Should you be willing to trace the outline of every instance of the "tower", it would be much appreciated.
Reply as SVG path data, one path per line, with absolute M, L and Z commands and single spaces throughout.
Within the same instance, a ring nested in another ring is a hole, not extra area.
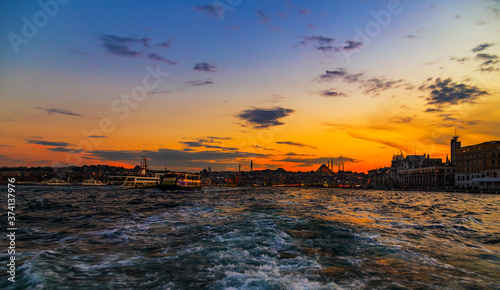
M 450 157 L 451 155 L 451 164 L 454 165 L 455 165 L 456 159 L 456 150 L 460 148 L 461 148 L 461 142 L 457 139 L 460 137 L 456 135 L 456 128 L 455 130 L 455 136 L 453 136 L 450 142 L 450 146 L 451 152 Z
M 251 159 L 250 167 L 250 171 L 253 171 L 253 162 Z

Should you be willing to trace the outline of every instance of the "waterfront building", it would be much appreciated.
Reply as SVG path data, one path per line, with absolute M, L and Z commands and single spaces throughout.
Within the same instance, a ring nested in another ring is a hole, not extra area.
M 458 188 L 465 189 L 500 189 L 500 141 L 489 141 L 478 144 L 461 147 L 460 145 L 455 149 L 457 173 L 455 177 L 455 181 Z

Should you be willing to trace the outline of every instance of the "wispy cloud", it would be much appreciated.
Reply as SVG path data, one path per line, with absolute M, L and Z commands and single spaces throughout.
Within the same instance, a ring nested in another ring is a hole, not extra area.
M 287 145 L 301 147 L 306 147 L 314 149 L 317 149 L 317 147 L 312 146 L 301 143 L 289 141 L 279 141 L 275 143 L 278 144 Z
M 267 109 L 263 108 L 257 108 L 253 107 L 253 108 L 245 110 L 236 116 L 247 122 L 252 126 L 257 129 L 262 128 L 266 128 L 281 125 L 285 124 L 281 121 L 281 119 L 288 116 L 294 112 L 295 110 L 278 107 L 271 108 Z
M 333 164 L 336 166 L 344 164 L 356 163 L 362 161 L 357 159 L 349 157 L 344 156 L 340 155 L 342 156 L 332 157 L 307 158 L 288 158 L 277 160 L 280 161 L 285 162 L 296 163 L 297 166 L 304 167 L 309 167 L 311 166 L 325 164 L 329 162 L 329 161 L 333 161 Z
M 480 52 L 496 44 L 492 43 L 483 43 L 485 44 L 481 44 L 473 48 L 472 51 L 473 52 L 475 53 Z
M 188 81 L 184 83 L 188 85 L 189 86 L 198 86 L 211 85 L 215 83 L 210 79 L 205 79 L 207 80 L 200 80 Z
M 148 54 L 147 57 L 152 60 L 163 62 L 172 65 L 176 65 L 179 63 L 169 60 L 170 59 L 166 59 L 159 55 L 154 53 L 150 53 L 152 54 Z
M 91 136 L 87 136 L 87 138 L 108 138 L 108 136 L 102 135 L 89 135 Z
M 148 46 L 149 38 L 124 37 L 107 34 L 96 34 L 97 39 L 101 41 L 101 45 L 109 52 L 116 55 L 135 58 L 142 55 L 142 51 L 132 50 L 131 45 L 139 43 Z
M 59 142 L 40 140 L 26 139 L 25 141 L 29 144 L 34 144 L 46 146 L 61 147 L 65 147 L 70 146 L 70 144 L 65 142 Z
M 71 116 L 82 116 L 82 115 L 71 111 L 58 108 L 47 108 L 39 107 L 35 107 L 33 108 L 45 111 L 49 114 L 59 114 Z
M 337 90 L 322 90 L 324 91 L 319 91 L 319 94 L 324 97 L 330 98 L 337 97 L 348 97 L 345 93 L 336 91 Z
M 270 16 L 269 16 L 262 10 L 257 10 L 256 12 L 259 17 L 259 22 L 263 23 L 267 23 L 271 20 Z
M 216 72 L 216 66 L 208 63 L 207 62 L 203 62 L 201 63 L 196 63 L 193 69 L 193 70 L 203 72 Z
M 299 44 L 305 46 L 311 43 L 315 49 L 322 52 L 329 53 L 345 51 L 353 50 L 361 47 L 363 44 L 362 42 L 347 40 L 342 44 L 334 45 L 335 40 L 332 38 L 319 35 L 320 36 L 303 36 Z

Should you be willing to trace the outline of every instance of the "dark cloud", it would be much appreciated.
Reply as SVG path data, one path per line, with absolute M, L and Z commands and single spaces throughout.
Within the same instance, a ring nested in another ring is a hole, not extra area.
M 395 88 L 402 87 L 413 89 L 413 86 L 409 83 L 402 79 L 396 80 L 391 80 L 384 77 L 366 78 L 364 74 L 360 73 L 354 74 L 349 73 L 343 68 L 339 68 L 336 70 L 328 70 L 323 74 L 322 74 L 315 80 L 322 81 L 328 81 L 341 80 L 348 83 L 355 83 L 359 84 L 359 89 L 363 89 L 365 93 L 370 94 L 374 94 L 376 95 L 381 92 L 386 90 Z
M 210 79 L 205 79 L 207 80 L 198 80 L 185 82 L 185 84 L 189 85 L 190 86 L 196 86 L 211 85 L 215 83 Z
M 347 44 L 342 48 L 345 50 L 351 50 L 356 49 L 362 46 L 362 42 L 357 42 L 349 40 L 348 39 L 345 43 Z
M 452 79 L 450 78 L 443 80 L 441 78 L 437 78 L 434 83 L 424 88 L 430 91 L 430 95 L 427 99 L 427 105 L 434 105 L 438 107 L 453 105 L 464 103 L 474 103 L 477 98 L 483 95 L 489 94 L 487 92 L 482 90 L 475 86 L 469 85 L 462 83 L 459 84 L 452 81 Z
M 3 144 L 0 144 L 0 147 L 15 147 L 15 146 Z
M 338 51 L 340 47 L 337 47 L 333 46 L 334 40 L 335 39 L 327 37 L 319 36 L 303 36 L 303 40 L 299 42 L 302 45 L 306 45 L 310 43 L 314 45 L 315 49 L 319 50 L 323 52 L 334 51 Z
M 203 63 L 196 63 L 193 69 L 193 70 L 203 72 L 216 72 L 216 66 L 214 65 L 212 65 L 206 62 L 201 62 Z
M 483 43 L 485 44 L 481 44 L 472 49 L 472 53 L 473 52 L 475 53 L 480 52 L 494 45 L 494 43 Z
M 476 57 L 478 58 L 487 60 L 498 59 L 498 57 L 499 56 L 490 54 L 484 53 L 479 53 L 481 54 L 477 54 Z
M 108 136 L 102 135 L 89 135 L 91 136 L 87 136 L 87 138 L 108 138 Z
M 255 128 L 267 128 L 273 126 L 283 125 L 284 123 L 279 120 L 291 114 L 295 110 L 278 107 L 266 109 L 262 108 L 257 108 L 253 107 L 244 111 L 238 115 L 239 118 L 246 121 L 251 124 Z
M 222 140 L 223 141 L 230 140 L 233 138 L 227 137 L 218 137 L 206 136 L 208 137 L 199 138 L 189 141 L 185 141 L 179 142 L 188 148 L 184 148 L 186 149 L 199 148 L 216 149 L 226 151 L 234 151 L 238 150 L 238 148 L 232 147 L 228 147 L 216 145 L 213 144 L 220 144 Z
M 83 151 L 83 149 L 74 149 L 63 147 L 54 147 L 52 148 L 47 148 L 47 150 L 57 152 L 77 153 L 79 153 Z
M 46 146 L 61 147 L 65 147 L 70 146 L 70 144 L 65 142 L 57 142 L 40 140 L 26 139 L 25 141 L 29 144 L 34 144 Z
M 411 34 L 409 35 L 405 35 L 402 37 L 412 39 L 420 38 L 416 35 Z
M 424 111 L 425 112 L 431 112 L 429 113 L 438 112 L 442 112 L 443 110 L 435 108 L 429 108 Z
M 96 34 L 97 39 L 101 41 L 101 45 L 109 52 L 113 54 L 122 56 L 135 58 L 142 55 L 142 51 L 131 50 L 131 46 L 138 43 L 148 47 L 150 38 L 123 37 L 107 34 Z
M 267 23 L 272 19 L 266 14 L 265 14 L 263 10 L 257 10 L 256 12 L 259 17 L 259 21 L 263 23 Z
M 98 157 L 103 160 L 108 161 L 124 161 L 132 164 L 140 162 L 140 156 L 144 155 L 151 159 L 149 164 L 152 166 L 185 167 L 202 167 L 207 165 L 211 165 L 219 163 L 229 163 L 242 158 L 260 158 L 268 157 L 268 155 L 263 154 L 239 151 L 230 152 L 224 151 L 200 151 L 168 149 L 164 148 L 156 150 L 147 150 L 143 151 L 133 150 L 96 150 L 88 152 L 91 156 Z M 165 160 L 169 160 L 167 164 L 164 164 Z
M 314 45 L 314 48 L 322 52 L 337 52 L 357 49 L 363 45 L 364 43 L 350 40 L 346 40 L 343 45 L 334 45 L 335 40 L 333 38 L 325 37 L 321 36 L 303 36 L 301 41 L 298 43 L 301 45 L 306 45 L 310 44 Z
M 330 98 L 335 97 L 349 97 L 344 93 L 331 90 L 322 90 L 324 91 L 320 91 L 319 94 L 324 97 Z
M 49 108 L 37 107 L 33 107 L 37 109 L 46 111 L 49 114 L 61 114 L 71 116 L 82 116 L 82 115 L 75 113 L 71 111 L 57 108 Z
M 294 163 L 301 167 L 307 167 L 317 165 L 326 164 L 331 161 L 333 160 L 333 165 L 336 166 L 344 164 L 355 163 L 359 162 L 361 161 L 353 158 L 343 156 L 339 156 L 337 157 L 331 157 L 309 158 L 287 158 L 278 160 L 278 161 Z
M 387 146 L 390 147 L 398 149 L 402 151 L 406 151 L 406 146 L 402 146 L 404 145 L 398 143 L 391 140 L 386 140 L 378 138 L 372 138 L 368 137 L 365 135 L 364 134 L 362 135 L 354 133 L 348 133 L 349 135 L 350 136 L 357 139 L 368 141 L 379 143 Z
M 147 57 L 152 60 L 157 61 L 164 62 L 171 65 L 176 65 L 179 63 L 175 62 L 174 62 L 168 59 L 166 59 L 159 55 L 154 53 L 150 53 L 152 54 L 147 54 Z
M 370 78 L 372 79 L 363 80 L 361 86 L 365 91 L 367 93 L 378 93 L 382 91 L 395 88 L 400 87 L 404 84 L 404 80 L 400 79 L 401 80 L 388 80 L 384 78 Z
M 278 144 L 294 146 L 303 147 L 308 147 L 313 149 L 317 149 L 317 147 L 312 146 L 296 142 L 288 141 L 279 141 L 275 143 Z

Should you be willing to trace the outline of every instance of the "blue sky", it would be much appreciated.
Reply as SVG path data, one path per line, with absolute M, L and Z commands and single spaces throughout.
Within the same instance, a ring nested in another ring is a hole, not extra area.
M 0 134 L 3 164 L 67 164 L 69 151 L 80 154 L 79 163 L 110 163 L 134 165 L 144 149 L 161 159 L 160 149 L 179 153 L 196 152 L 207 153 L 205 157 L 171 166 L 181 169 L 198 169 L 208 166 L 226 168 L 240 162 L 248 163 L 252 153 L 265 166 L 294 169 L 313 168 L 329 157 L 352 163 L 352 168 L 364 171 L 378 164 L 388 163 L 393 153 L 405 148 L 408 143 L 423 144 L 421 150 L 445 158 L 452 127 L 457 126 L 468 144 L 500 137 L 497 129 L 500 38 L 500 2 L 495 0 L 467 1 L 214 1 L 73 1 L 63 4 L 55 1 L 45 1 L 52 11 L 57 3 L 57 10 L 32 38 L 23 34 L 23 18 L 33 21 L 43 21 L 43 8 L 36 2 L 1 1 L 0 36 L 0 103 L 5 133 Z M 148 66 L 169 74 L 123 121 L 112 109 L 112 103 L 133 90 L 148 73 Z M 93 141 L 81 131 L 98 127 L 102 118 L 111 119 L 116 128 L 91 147 L 83 148 L 77 144 Z M 32 137 L 49 142 L 63 142 L 68 145 L 61 149 L 34 142 Z M 236 151 L 249 153 L 244 156 L 227 154 L 227 158 L 211 159 L 207 156 Z M 447 88 L 459 88 L 463 85 L 470 93 L 445 94 Z M 186 147 L 186 140 L 204 140 L 196 147 Z M 13 37 L 24 37 L 26 42 L 12 46 Z M 222 3 L 227 9 L 218 15 L 216 3 Z M 441 88 L 440 94 L 432 95 L 432 85 Z M 169 160 L 153 160 L 159 167 Z M 271 131 L 273 138 L 258 138 Z M 113 158 L 105 154 L 113 151 Z

